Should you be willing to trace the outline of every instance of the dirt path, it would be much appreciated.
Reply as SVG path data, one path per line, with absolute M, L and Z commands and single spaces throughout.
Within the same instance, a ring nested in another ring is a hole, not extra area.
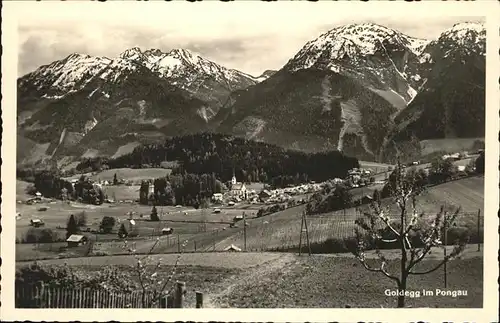
M 215 292 L 205 295 L 204 307 L 209 308 L 226 308 L 230 307 L 226 300 L 235 288 L 247 286 L 258 283 L 263 278 L 276 271 L 286 272 L 290 265 L 297 261 L 295 254 L 284 254 L 277 259 L 270 260 L 265 263 L 257 265 L 247 269 L 245 273 L 234 275 L 225 280 Z

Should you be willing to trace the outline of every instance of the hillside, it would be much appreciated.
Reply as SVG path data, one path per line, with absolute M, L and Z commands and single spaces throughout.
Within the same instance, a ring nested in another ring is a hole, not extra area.
M 395 143 L 435 139 L 454 139 L 484 137 L 485 133 L 485 60 L 486 30 L 484 26 L 479 24 L 458 24 L 444 32 L 437 40 L 430 43 L 426 48 L 423 55 L 423 64 L 428 66 L 427 72 L 424 76 L 426 80 L 419 92 L 407 108 L 397 115 L 395 119 L 396 126 L 389 139 Z
M 227 105 L 222 109 L 217 119 L 221 120 L 218 130 L 298 149 L 317 150 L 328 150 L 337 149 L 366 160 L 375 160 L 388 130 L 392 115 L 405 107 L 415 94 L 414 87 L 418 87 L 418 56 L 426 42 L 402 34 L 396 31 L 374 24 L 362 24 L 338 27 L 307 43 L 282 69 L 265 81 L 232 96 Z
M 418 39 L 389 28 L 371 23 L 341 25 L 306 43 L 279 71 L 269 70 L 256 77 L 220 65 L 186 49 L 175 49 L 165 53 L 160 50 L 132 48 L 113 58 L 75 54 L 41 67 L 18 80 L 18 165 L 31 165 L 42 160 L 56 162 L 59 167 L 66 167 L 82 157 L 116 157 L 129 153 L 134 147 L 162 142 L 168 137 L 211 131 L 274 144 L 285 148 L 310 152 L 338 150 L 362 160 L 392 163 L 398 152 L 408 159 L 419 158 L 425 149 L 423 141 L 446 139 L 484 138 L 485 26 L 479 23 L 460 23 L 445 31 L 435 40 Z
M 202 131 L 230 91 L 247 87 L 257 83 L 257 79 L 238 71 L 225 68 L 186 50 L 173 50 L 169 53 L 153 50 L 142 52 L 135 47 L 113 59 L 80 54 L 73 54 L 63 59 L 44 66 L 18 79 L 18 135 L 21 139 L 18 149 L 18 164 L 29 164 L 52 158 L 58 161 L 84 157 L 120 155 L 127 145 L 162 141 L 169 136 Z
M 265 81 L 244 90 L 233 93 L 214 120 L 212 128 L 228 133 L 273 143 L 295 149 L 314 150 L 328 150 L 337 149 L 364 160 L 391 161 L 396 151 L 393 142 L 399 150 L 414 150 L 417 157 L 422 153 L 419 141 L 428 139 L 480 137 L 484 135 L 484 26 L 476 23 L 458 24 L 446 31 L 436 40 L 423 40 L 410 37 L 399 32 L 379 25 L 369 23 L 345 25 L 335 28 L 310 41 L 279 71 Z
M 113 159 L 99 158 L 90 158 L 83 161 L 76 169 L 80 170 L 85 169 L 98 170 L 105 166 L 113 169 L 131 167 L 140 168 L 145 164 L 152 166 L 159 166 L 163 161 L 177 162 L 179 166 L 175 169 L 177 173 L 206 174 L 212 174 L 224 181 L 230 180 L 234 174 L 239 181 L 252 182 L 264 182 L 269 183 L 272 179 L 281 177 L 299 179 L 304 182 L 311 180 L 321 181 L 329 178 L 346 176 L 348 170 L 359 166 L 358 160 L 336 151 L 326 153 L 308 154 L 296 151 L 289 151 L 277 146 L 236 137 L 209 133 L 202 133 L 171 138 L 160 144 L 145 145 L 135 148 L 132 152 Z
M 423 195 L 417 199 L 418 210 L 427 214 L 436 214 L 442 205 L 450 211 L 462 206 L 462 214 L 457 218 L 458 226 L 470 226 L 476 229 L 477 214 L 478 210 L 484 211 L 484 177 L 471 177 L 438 185 L 431 188 Z M 271 250 L 284 247 L 297 247 L 300 236 L 301 216 L 304 206 L 299 206 L 249 221 L 249 225 L 246 231 L 247 239 L 247 247 L 251 250 Z M 345 211 L 337 211 L 319 215 L 309 216 L 308 224 L 311 243 L 320 243 L 333 238 L 346 238 L 353 237 L 356 226 L 354 222 L 360 214 L 354 207 Z M 232 244 L 243 246 L 243 229 L 240 230 L 218 242 L 217 246 L 222 249 L 226 246 Z M 390 198 L 382 201 L 384 206 L 389 206 L 392 213 L 396 212 L 397 208 Z
M 31 78 L 40 79 L 35 75 L 29 75 L 19 81 L 18 103 L 20 111 L 31 111 L 31 117 L 19 122 L 19 134 L 37 144 L 47 144 L 46 149 L 43 153 L 47 156 L 58 158 L 70 156 L 80 157 L 85 154 L 113 155 L 119 147 L 133 141 L 147 142 L 149 138 L 160 139 L 168 135 L 183 133 L 199 129 L 205 124 L 205 120 L 198 115 L 198 111 L 204 107 L 204 103 L 192 97 L 183 90 L 172 86 L 159 78 L 146 68 L 129 63 L 112 63 L 101 71 L 98 76 L 83 80 L 71 76 L 74 89 L 63 95 L 59 95 L 64 87 L 58 89 L 51 85 L 57 83 L 64 77 L 69 78 L 67 72 L 62 72 L 60 76 L 55 75 L 56 81 L 47 76 L 42 84 L 31 82 Z M 68 58 L 69 63 L 61 65 L 63 69 L 67 66 L 72 73 L 72 61 L 80 58 L 73 55 Z M 17 150 L 25 150 L 27 146 L 19 145 Z M 37 101 L 32 99 L 41 95 L 42 100 Z M 18 163 L 27 161 L 23 158 Z M 44 71 L 36 71 L 43 75 Z M 54 64 L 53 69 L 59 65 Z

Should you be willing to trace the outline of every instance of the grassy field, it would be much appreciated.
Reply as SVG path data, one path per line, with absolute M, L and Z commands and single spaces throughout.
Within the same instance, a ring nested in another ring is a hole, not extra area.
M 477 213 L 480 208 L 482 215 L 484 196 L 483 188 L 484 182 L 484 177 L 471 177 L 431 187 L 428 191 L 418 198 L 418 211 L 431 215 L 436 214 L 442 205 L 451 211 L 461 206 L 463 211 L 456 221 L 458 226 L 476 227 Z M 249 221 L 249 225 L 246 230 L 247 250 L 272 250 L 279 247 L 295 247 L 299 246 L 301 223 L 301 216 L 304 206 L 298 206 L 257 219 Z M 312 243 L 319 243 L 331 238 L 344 238 L 353 236 L 356 225 L 354 221 L 361 214 L 355 207 L 344 211 L 337 211 L 315 216 L 310 216 L 308 220 L 309 238 Z M 219 250 L 231 244 L 234 244 L 242 248 L 244 244 L 244 233 L 242 229 L 222 240 L 217 245 Z M 397 212 L 397 206 L 388 199 L 384 205 L 388 205 L 393 213 Z M 360 210 L 367 209 L 364 205 Z
M 239 228 L 230 228 L 229 224 L 236 215 L 241 215 L 244 210 L 249 219 L 246 232 L 247 238 L 247 250 L 266 250 L 286 246 L 298 246 L 303 206 L 296 207 L 256 219 L 252 219 L 262 205 L 239 204 L 233 207 L 221 207 L 222 212 L 218 214 L 213 213 L 213 207 L 204 211 L 186 207 L 180 208 L 168 207 L 158 208 L 161 222 L 148 221 L 151 210 L 151 206 L 142 206 L 135 203 L 120 203 L 97 206 L 74 203 L 69 204 L 56 201 L 50 204 L 36 205 L 17 204 L 17 210 L 23 216 L 16 224 L 16 236 L 20 241 L 30 227 L 30 219 L 39 218 L 46 223 L 45 227 L 55 230 L 60 236 L 64 237 L 66 222 L 69 216 L 83 211 L 87 214 L 89 230 L 97 230 L 103 217 L 109 215 L 119 221 L 111 234 L 90 234 L 90 239 L 96 242 L 94 249 L 105 254 L 123 254 L 122 242 L 117 241 L 117 232 L 121 222 L 129 219 L 128 212 L 133 212 L 140 238 L 134 240 L 138 251 L 146 252 L 151 248 L 162 228 L 169 227 L 174 229 L 174 235 L 170 237 L 163 236 L 157 244 L 155 252 L 177 252 L 179 244 L 187 240 L 185 251 L 197 251 L 222 250 L 231 244 L 244 248 L 244 231 L 240 222 Z M 484 179 L 480 177 L 472 177 L 439 185 L 431 188 L 419 198 L 419 209 L 428 213 L 436 213 L 442 204 L 449 209 L 461 206 L 464 212 L 476 213 L 478 209 L 483 209 L 483 191 Z M 359 213 L 355 208 L 339 211 L 312 217 L 308 222 L 311 242 L 321 242 L 333 237 L 339 238 L 352 236 L 355 226 L 354 221 Z M 35 246 L 29 244 L 17 246 L 16 256 L 18 260 L 57 258 L 64 243 L 56 243 Z M 111 181 L 116 171 L 119 178 L 132 179 L 136 180 L 163 176 L 170 171 L 166 169 L 119 169 L 105 171 L 92 177 Z M 119 201 L 132 201 L 138 198 L 139 186 L 120 186 L 105 186 L 105 194 Z M 356 199 L 366 195 L 371 195 L 375 189 L 382 190 L 383 184 L 378 184 L 350 190 Z M 29 198 L 24 191 L 29 183 L 17 181 L 17 188 L 18 201 Z M 87 251 L 83 250 L 71 250 L 79 256 L 85 255 Z M 384 166 L 381 164 L 365 163 L 364 167 Z M 48 211 L 37 211 L 42 206 L 48 206 Z M 474 222 L 476 217 L 471 217 L 468 222 Z M 470 161 L 459 161 L 465 163 Z
M 194 290 L 202 291 L 204 295 L 204 305 L 208 308 L 340 308 L 346 307 L 385 308 L 396 307 L 396 298 L 383 293 L 388 289 L 395 290 L 394 282 L 379 273 L 367 272 L 355 258 L 343 255 L 317 255 L 300 257 L 296 254 L 272 253 L 211 253 L 209 254 L 185 254 L 181 256 L 174 280 L 185 281 L 188 292 L 186 296 L 186 307 L 194 307 Z M 475 308 L 482 307 L 483 300 L 482 296 L 483 260 L 481 254 L 471 251 L 470 256 L 450 261 L 447 266 L 448 280 L 447 290 L 460 290 L 467 291 L 467 296 L 454 297 L 446 296 L 422 296 L 422 290 L 444 289 L 442 268 L 428 275 L 410 277 L 408 284 L 408 291 L 420 291 L 420 297 L 407 297 L 407 307 Z M 39 263 L 46 264 L 67 264 L 77 269 L 91 272 L 110 265 L 119 266 L 126 271 L 133 262 L 131 257 L 115 256 L 43 261 Z M 153 262 L 161 256 L 168 272 L 177 255 L 152 255 Z M 436 264 L 435 257 L 421 263 L 416 270 L 424 270 Z M 397 272 L 398 261 L 390 258 L 388 270 L 393 273 Z M 17 262 L 17 268 L 26 264 Z M 368 261 L 373 262 L 372 256 L 368 255 Z
M 359 161 L 360 167 L 363 168 L 367 169 L 371 169 L 376 173 L 385 172 L 390 167 L 394 168 L 394 165 L 389 164 L 372 162 L 368 161 Z
M 279 259 L 286 255 L 279 253 L 216 253 L 193 253 L 183 254 L 179 261 L 179 265 L 184 266 L 202 266 L 224 268 L 244 269 L 264 264 L 264 263 Z M 134 259 L 128 256 L 118 256 L 85 257 L 66 259 L 42 260 L 38 262 L 42 264 L 61 265 L 66 263 L 71 266 L 81 266 L 90 265 L 94 266 L 117 265 L 134 265 Z M 154 262 L 161 258 L 165 264 L 173 264 L 177 258 L 177 254 L 160 254 L 150 256 L 151 261 Z M 31 262 L 16 262 L 17 268 Z
M 16 180 L 16 200 L 21 201 L 25 201 L 32 198 L 33 196 L 27 194 L 26 191 L 27 187 L 33 184 L 20 180 Z
M 211 299 L 211 303 L 219 307 L 256 308 L 340 308 L 348 306 L 355 308 L 363 307 L 374 308 L 386 307 L 391 308 L 397 306 L 397 298 L 383 294 L 386 289 L 396 290 L 395 283 L 379 273 L 367 272 L 356 259 L 340 257 L 325 257 L 320 255 L 309 257 L 290 257 L 289 261 L 280 265 L 275 262 L 270 264 L 266 267 L 242 277 L 235 281 L 226 292 L 216 295 Z M 477 282 L 482 282 L 482 258 L 477 257 L 463 260 L 452 260 L 448 265 L 448 283 L 447 290 L 462 290 L 467 291 L 467 296 L 454 297 L 434 296 L 422 296 L 422 290 L 444 289 L 443 278 L 443 270 L 438 270 L 428 275 L 418 276 L 411 276 L 408 285 L 408 290 L 419 291 L 421 297 L 407 298 L 406 307 L 458 307 L 473 308 L 482 307 L 482 284 Z M 416 269 L 424 270 L 436 264 L 436 261 L 425 261 Z M 397 272 L 398 261 L 389 261 L 388 269 L 392 272 Z
M 422 148 L 422 155 L 426 155 L 435 152 L 440 151 L 452 153 L 459 152 L 465 150 L 465 151 L 469 150 L 473 147 L 474 141 L 479 140 L 484 142 L 484 138 L 453 138 L 449 139 L 440 139 L 424 140 L 420 142 L 421 150 Z
M 72 202 L 68 204 L 61 201 L 54 201 L 28 205 L 23 203 L 17 204 L 17 212 L 21 213 L 21 218 L 16 221 L 16 239 L 22 241 L 31 227 L 30 219 L 42 219 L 45 224 L 44 228 L 52 229 L 60 239 L 64 239 L 67 220 L 71 214 L 75 215 L 84 212 L 87 216 L 87 225 L 83 228 L 90 240 L 94 242 L 93 251 L 99 254 L 124 254 L 123 243 L 118 239 L 117 232 L 122 222 L 129 219 L 129 212 L 133 212 L 133 217 L 136 222 L 135 230 L 139 233 L 139 237 L 132 239 L 138 252 L 147 252 L 152 247 L 163 228 L 172 228 L 175 233 L 171 236 L 161 236 L 154 252 L 178 252 L 179 245 L 188 240 L 185 250 L 189 251 L 213 249 L 215 243 L 219 240 L 218 231 L 221 236 L 232 234 L 236 229 L 228 228 L 234 217 L 245 212 L 249 218 L 256 216 L 259 206 L 241 203 L 231 207 L 219 207 L 221 213 L 214 213 L 214 207 L 203 210 L 190 207 L 157 207 L 161 221 L 155 222 L 149 221 L 152 207 L 139 205 L 135 203 L 123 203 L 105 204 L 97 206 Z M 16 260 L 24 260 L 66 257 L 79 257 L 87 255 L 89 251 L 88 247 L 73 248 L 66 250 L 61 249 L 67 244 L 64 242 L 41 244 L 16 244 Z M 109 190 L 116 190 L 116 200 L 134 200 L 138 195 L 139 186 L 126 186 L 122 185 L 105 187 L 109 195 Z M 90 233 L 99 229 L 99 224 L 105 216 L 115 217 L 117 222 L 111 234 Z M 18 180 L 17 185 L 18 200 L 25 200 L 30 197 L 24 192 L 28 184 Z M 47 211 L 40 211 L 40 207 L 47 207 Z
M 139 182 L 142 180 L 147 180 L 166 176 L 171 173 L 171 169 L 159 168 L 136 169 L 126 168 L 117 168 L 115 169 L 105 170 L 96 174 L 90 173 L 85 174 L 86 176 L 95 181 L 99 180 L 104 181 L 112 181 L 116 172 L 116 174 L 118 179 L 123 179 L 135 182 Z M 67 178 L 68 180 L 73 179 L 78 179 L 82 174 L 77 174 Z

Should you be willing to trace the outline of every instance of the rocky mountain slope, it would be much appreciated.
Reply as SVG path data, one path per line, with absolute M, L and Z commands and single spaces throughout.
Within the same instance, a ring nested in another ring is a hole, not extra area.
M 220 130 L 289 147 L 310 150 L 338 149 L 363 159 L 383 160 L 388 142 L 402 140 L 409 134 L 413 135 L 413 127 L 420 127 L 419 122 L 431 126 L 440 122 L 421 113 L 422 107 L 435 100 L 430 93 L 441 96 L 441 102 L 461 102 L 464 108 L 455 110 L 453 129 L 468 123 L 461 118 L 471 114 L 478 116 L 475 128 L 485 128 L 479 116 L 484 114 L 484 106 L 478 98 L 462 99 L 472 91 L 484 101 L 484 89 L 474 81 L 472 86 L 467 86 L 467 80 L 484 77 L 484 27 L 478 24 L 460 24 L 445 32 L 435 41 L 416 39 L 391 29 L 371 23 L 346 25 L 335 28 L 307 43 L 282 69 L 265 81 L 234 94 L 214 120 Z M 418 138 L 443 137 L 443 133 L 425 130 L 415 134 Z M 481 108 L 475 110 L 466 102 L 473 99 Z M 433 115 L 432 108 L 427 108 L 428 114 Z
M 486 65 L 485 61 L 486 31 L 484 25 L 473 23 L 460 23 L 442 33 L 440 37 L 428 45 L 422 55 L 422 65 L 425 71 L 424 78 L 425 82 L 414 99 L 407 108 L 397 115 L 395 119 L 395 128 L 388 138 L 389 145 L 387 155 L 397 146 L 403 146 L 427 139 L 485 137 L 485 73 Z
M 419 151 L 418 143 L 426 138 L 484 137 L 485 27 L 477 23 L 458 24 L 445 31 L 436 40 L 420 40 L 377 24 L 365 23 L 337 27 L 308 42 L 278 71 L 269 70 L 257 77 L 223 67 L 187 50 L 178 49 L 165 53 L 159 50 L 128 49 L 114 59 L 75 54 L 42 67 L 18 79 L 18 162 L 27 164 L 50 158 L 61 163 L 80 158 L 100 155 L 113 156 L 128 152 L 139 144 L 159 141 L 169 136 L 211 130 L 306 151 L 337 150 L 364 160 L 390 160 L 399 149 Z
M 63 59 L 42 67 L 18 79 L 18 134 L 27 147 L 19 146 L 18 161 L 28 163 L 41 159 L 69 155 L 77 157 L 82 155 L 113 155 L 120 146 L 132 143 L 136 144 L 164 138 L 170 135 L 177 135 L 203 130 L 231 91 L 247 87 L 258 82 L 257 78 L 238 71 L 225 68 L 186 50 L 173 50 L 166 54 L 156 49 L 143 52 L 135 47 L 124 52 L 117 58 L 112 59 L 79 54 L 73 54 Z

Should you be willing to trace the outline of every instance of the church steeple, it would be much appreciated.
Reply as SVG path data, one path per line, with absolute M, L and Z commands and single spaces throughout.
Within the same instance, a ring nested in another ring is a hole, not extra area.
M 232 185 L 234 185 L 238 182 L 236 180 L 234 168 L 233 169 L 233 176 L 231 181 Z

